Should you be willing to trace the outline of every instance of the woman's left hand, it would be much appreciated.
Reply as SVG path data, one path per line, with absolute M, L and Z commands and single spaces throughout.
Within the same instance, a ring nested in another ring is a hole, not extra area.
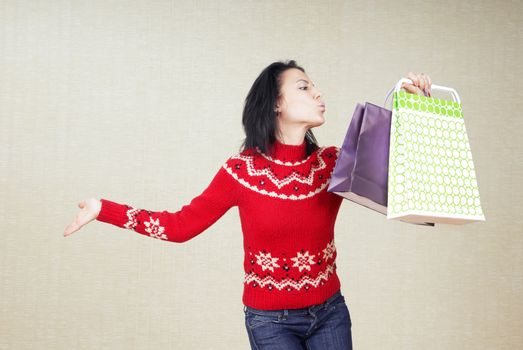
M 427 75 L 423 73 L 416 74 L 412 72 L 407 73 L 407 78 L 411 80 L 415 85 L 403 82 L 401 88 L 405 89 L 407 92 L 431 97 L 431 90 L 430 90 L 432 83 L 431 78 Z

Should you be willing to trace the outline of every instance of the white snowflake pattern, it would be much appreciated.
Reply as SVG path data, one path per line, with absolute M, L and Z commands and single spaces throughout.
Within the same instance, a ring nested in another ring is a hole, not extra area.
M 161 226 L 160 227 L 159 218 L 155 220 L 150 217 L 150 221 L 148 222 L 144 222 L 144 225 L 148 227 L 144 230 L 152 237 L 160 239 L 167 240 L 167 237 L 165 233 L 164 234 L 165 228 Z
M 326 260 L 333 257 L 334 253 L 336 249 L 334 243 L 334 241 L 331 241 L 323 251 L 324 254 L 323 257 Z
M 270 253 L 265 254 L 260 251 L 260 255 L 255 255 L 257 259 L 257 264 L 261 265 L 263 272 L 267 269 L 273 272 L 274 272 L 274 267 L 279 267 L 281 266 L 276 263 L 279 259 L 279 258 L 272 257 Z
M 304 269 L 306 269 L 309 271 L 311 270 L 310 267 L 311 264 L 315 264 L 313 259 L 315 255 L 309 255 L 309 251 L 305 251 L 307 252 L 303 253 L 298 252 L 296 257 L 290 259 L 294 261 L 294 263 L 293 267 L 298 267 L 300 272 Z
M 129 207 L 126 213 L 127 218 L 127 222 L 123 225 L 124 228 L 136 231 L 136 227 L 138 224 L 137 220 L 137 216 L 140 212 L 141 211 L 139 208 L 135 208 L 130 206 Z

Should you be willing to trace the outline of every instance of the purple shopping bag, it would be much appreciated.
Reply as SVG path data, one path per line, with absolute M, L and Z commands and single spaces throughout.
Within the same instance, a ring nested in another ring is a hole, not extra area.
M 367 102 L 363 105 L 358 103 L 354 112 L 334 169 L 332 173 L 330 183 L 327 191 L 335 193 L 345 198 L 385 215 L 387 214 L 388 173 L 390 133 L 392 110 Z M 427 223 L 412 223 L 419 225 L 434 226 L 434 223 Z

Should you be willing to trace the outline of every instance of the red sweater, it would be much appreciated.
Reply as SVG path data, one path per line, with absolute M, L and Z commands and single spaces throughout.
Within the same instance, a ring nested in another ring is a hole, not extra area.
M 272 157 L 262 153 L 257 149 L 247 149 L 228 158 L 219 169 L 208 186 L 188 204 L 175 212 L 145 210 L 103 199 L 97 220 L 135 231 L 141 234 L 163 240 L 180 243 L 187 241 L 206 230 L 232 207 L 237 206 L 239 211 L 244 243 L 244 280 L 243 303 L 248 306 L 264 310 L 302 308 L 323 302 L 340 289 L 340 282 L 336 272 L 334 234 L 335 220 L 343 198 L 326 190 L 339 152 L 337 146 L 321 147 L 307 157 L 305 141 L 300 145 L 286 145 L 276 141 Z

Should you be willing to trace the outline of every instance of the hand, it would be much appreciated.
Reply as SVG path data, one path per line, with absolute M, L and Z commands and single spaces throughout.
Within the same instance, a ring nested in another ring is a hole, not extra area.
M 411 93 L 427 96 L 431 97 L 431 92 L 430 88 L 432 84 L 431 78 L 427 75 L 423 73 L 417 74 L 412 72 L 408 72 L 407 77 L 415 84 L 402 83 L 402 88 Z
M 64 237 L 65 237 L 80 229 L 82 227 L 97 217 L 101 209 L 101 201 L 94 198 L 90 198 L 85 200 L 78 203 L 78 207 L 82 209 L 77 215 L 73 222 L 66 227 L 64 233 Z

